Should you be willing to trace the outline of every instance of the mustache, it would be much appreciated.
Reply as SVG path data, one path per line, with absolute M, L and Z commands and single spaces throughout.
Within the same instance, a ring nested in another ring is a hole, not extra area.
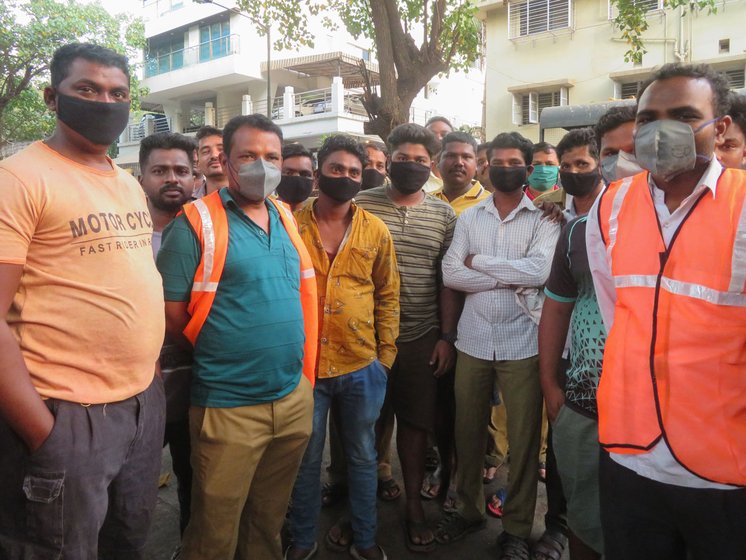
M 182 186 L 178 184 L 174 183 L 170 183 L 162 186 L 159 190 L 159 194 L 163 194 L 165 192 L 169 190 L 178 190 L 182 195 L 185 192 Z

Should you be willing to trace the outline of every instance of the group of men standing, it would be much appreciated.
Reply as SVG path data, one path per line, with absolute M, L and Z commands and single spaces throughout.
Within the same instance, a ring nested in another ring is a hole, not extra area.
M 0 556 L 10 558 L 142 558 L 155 503 L 162 445 L 169 442 L 179 486 L 184 559 L 309 559 L 318 551 L 322 456 L 331 410 L 346 466 L 349 514 L 326 535 L 325 546 L 363 560 L 386 559 L 377 534 L 376 495 L 399 496 L 389 474 L 379 480 L 394 413 L 405 494 L 405 540 L 412 553 L 449 544 L 484 526 L 483 471 L 491 410 L 497 393 L 505 408 L 510 467 L 499 546 L 501 560 L 558 560 L 568 540 L 571 559 L 738 559 L 746 556 L 746 314 L 746 172 L 721 165 L 743 165 L 743 106 L 730 96 L 724 79 L 707 66 L 666 65 L 641 87 L 637 109 L 612 109 L 594 129 L 571 130 L 557 145 L 534 145 L 519 133 L 502 133 L 484 147 L 440 118 L 428 127 L 400 124 L 382 145 L 361 145 L 343 134 L 326 140 L 315 158 L 300 145 L 283 145 L 283 131 L 263 115 L 235 116 L 222 131 L 205 127 L 194 141 L 170 132 L 147 137 L 140 147 L 140 184 L 105 156 L 130 114 L 127 59 L 93 44 L 71 44 L 55 52 L 45 101 L 58 120 L 53 136 L 0 163 L 0 306 L 0 435 L 4 457 L 0 469 Z M 560 513 L 532 549 L 529 543 L 536 503 L 543 401 L 552 427 L 550 440 L 562 489 L 551 508 Z M 434 439 L 456 495 L 451 511 L 433 528 L 421 504 L 426 450 Z M 280 534 L 287 512 L 291 543 L 283 552 Z

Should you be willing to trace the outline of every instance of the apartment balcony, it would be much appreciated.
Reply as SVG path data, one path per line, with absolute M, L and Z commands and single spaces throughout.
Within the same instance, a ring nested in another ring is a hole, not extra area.
M 205 91 L 243 84 L 248 80 L 261 79 L 260 66 L 257 60 L 243 52 L 239 35 L 233 34 L 156 57 L 146 57 L 144 64 L 144 74 L 143 85 L 150 90 L 146 100 L 151 103 L 161 103 L 178 98 L 188 97 Z
M 171 30 L 185 27 L 215 15 L 225 12 L 226 9 L 215 4 L 201 4 L 192 0 L 143 0 L 142 15 L 145 25 L 145 37 L 148 38 L 160 35 Z M 219 3 L 230 8 L 235 6 L 235 0 L 224 0 Z

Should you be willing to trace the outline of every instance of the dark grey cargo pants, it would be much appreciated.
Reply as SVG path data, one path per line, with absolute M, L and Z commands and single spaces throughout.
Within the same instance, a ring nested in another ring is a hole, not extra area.
M 162 380 L 157 376 L 147 390 L 125 401 L 89 406 L 52 399 L 45 402 L 55 417 L 54 427 L 45 443 L 32 454 L 7 424 L 0 420 L 0 558 L 4 560 L 48 560 L 142 559 L 150 521 L 157 497 L 165 414 L 165 400 Z

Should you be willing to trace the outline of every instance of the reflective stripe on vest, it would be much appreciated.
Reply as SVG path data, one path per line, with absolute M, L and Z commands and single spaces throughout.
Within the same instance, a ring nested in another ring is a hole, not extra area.
M 686 469 L 705 480 L 746 487 L 746 314 L 743 309 L 746 305 L 746 172 L 725 170 L 718 181 L 716 198 L 708 189 L 701 194 L 666 247 L 660 230 L 646 172 L 610 186 L 599 203 L 599 220 L 617 296 L 614 321 L 607 339 L 598 396 L 600 442 L 609 452 L 635 454 L 646 453 L 663 437 L 676 460 Z
M 210 282 L 213 271 L 215 254 L 215 234 L 213 222 L 208 208 L 202 199 L 198 199 L 193 203 L 200 216 L 203 236 L 202 254 L 202 258 L 204 262 L 203 273 L 200 281 L 195 277 L 192 289 L 194 291 L 204 291 L 215 292 L 218 286 L 218 282 Z

